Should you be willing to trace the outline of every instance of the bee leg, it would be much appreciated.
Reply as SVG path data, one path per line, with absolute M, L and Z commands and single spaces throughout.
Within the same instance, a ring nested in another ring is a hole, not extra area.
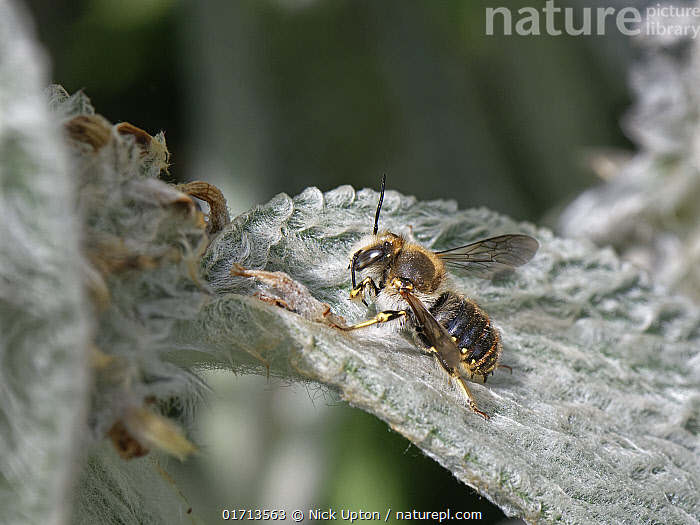
M 457 383 L 465 398 L 466 403 L 473 411 L 481 416 L 486 420 L 491 419 L 488 415 L 479 409 L 473 395 L 462 378 L 459 372 L 456 368 L 450 367 L 434 347 L 431 346 L 427 351 L 435 356 L 437 360 L 453 380 Z
M 478 409 L 475 399 L 463 380 L 458 373 L 450 374 L 451 376 L 457 383 L 465 396 L 467 403 L 472 410 L 476 413 L 483 417 L 485 420 L 489 420 L 490 418 L 487 414 Z
M 362 328 L 376 324 L 391 321 L 406 316 L 407 312 L 404 310 L 388 310 L 377 313 L 374 317 L 353 325 L 341 328 L 346 331 L 348 331 Z
M 507 369 L 512 375 L 512 367 L 508 366 L 509 365 L 504 365 L 499 363 L 499 364 L 496 365 L 497 368 L 503 368 Z
M 367 277 L 351 290 L 350 295 L 350 299 L 353 300 L 359 297 L 366 306 L 368 306 L 364 298 L 366 288 L 371 286 L 373 292 L 375 296 L 378 294 L 379 290 L 371 277 Z

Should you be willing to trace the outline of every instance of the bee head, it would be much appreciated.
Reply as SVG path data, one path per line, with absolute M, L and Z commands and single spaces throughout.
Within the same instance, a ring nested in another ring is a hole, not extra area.
M 383 268 L 390 264 L 394 257 L 400 250 L 404 243 L 404 238 L 387 231 L 377 235 L 379 218 L 384 196 L 385 188 L 386 175 L 383 174 L 380 194 L 375 217 L 372 236 L 366 242 L 366 246 L 356 251 L 351 259 L 350 268 L 351 270 L 353 290 L 356 286 L 356 272 L 372 266 L 379 265 Z
M 379 235 L 372 235 L 366 246 L 356 251 L 352 257 L 350 265 L 352 277 L 352 287 L 356 288 L 356 273 L 370 267 L 377 269 L 382 269 L 390 265 L 403 246 L 405 241 L 401 236 L 388 232 L 383 232 Z

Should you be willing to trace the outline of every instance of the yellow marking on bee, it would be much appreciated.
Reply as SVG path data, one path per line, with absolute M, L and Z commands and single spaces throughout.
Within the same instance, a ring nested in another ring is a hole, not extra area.
M 413 289 L 413 284 L 409 282 L 404 283 L 402 280 L 397 277 L 393 277 L 390 283 L 391 286 L 407 291 L 412 291 Z
M 379 312 L 372 318 L 351 326 L 342 328 L 343 330 L 348 331 L 366 327 L 376 324 L 391 321 L 405 316 L 408 314 L 404 309 L 399 311 L 391 311 Z
M 377 322 L 381 323 L 382 322 L 386 322 L 390 320 L 395 317 L 392 315 L 385 312 L 381 312 L 376 315 Z
M 372 318 L 365 321 L 356 324 L 349 328 L 350 329 L 355 329 L 362 328 L 373 325 L 379 322 L 376 318 Z

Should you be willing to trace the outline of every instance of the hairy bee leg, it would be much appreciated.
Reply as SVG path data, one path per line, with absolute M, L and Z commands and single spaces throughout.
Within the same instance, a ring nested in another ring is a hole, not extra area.
M 476 413 L 482 416 L 485 420 L 489 420 L 490 418 L 487 414 L 478 409 L 478 407 L 473 395 L 462 378 L 459 372 L 456 368 L 450 367 L 440 354 L 434 347 L 430 347 L 427 352 L 432 354 L 452 379 L 456 381 L 464 395 L 467 405 Z
M 496 366 L 498 368 L 503 368 L 507 369 L 512 375 L 512 367 L 498 363 Z
M 451 374 L 452 379 L 454 379 L 457 383 L 465 396 L 467 403 L 472 410 L 476 413 L 483 417 L 485 420 L 489 420 L 491 418 L 487 414 L 480 410 L 479 410 L 475 400 L 471 392 L 466 385 L 463 379 L 458 374 L 454 375 Z
M 367 277 L 351 290 L 350 295 L 350 299 L 353 300 L 359 297 L 362 301 L 365 306 L 368 306 L 364 298 L 366 288 L 371 286 L 373 292 L 376 296 L 379 292 L 379 289 L 371 277 Z
M 391 321 L 406 316 L 407 312 L 404 310 L 388 310 L 377 313 L 374 317 L 351 326 L 341 328 L 342 330 L 349 331 L 362 328 L 376 324 Z

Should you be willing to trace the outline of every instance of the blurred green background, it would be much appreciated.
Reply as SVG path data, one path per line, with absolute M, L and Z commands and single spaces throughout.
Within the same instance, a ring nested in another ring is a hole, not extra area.
M 260 0 L 183 2 L 172 0 L 90 0 L 70 2 L 32 0 L 28 4 L 40 37 L 53 61 L 52 79 L 71 92 L 84 88 L 99 113 L 114 122 L 128 121 L 153 134 L 164 129 L 172 156 L 171 181 L 206 180 L 222 187 L 234 216 L 282 191 L 294 195 L 311 185 L 327 190 L 343 184 L 378 188 L 382 173 L 387 173 L 388 187 L 423 199 L 452 198 L 462 207 L 485 206 L 524 220 L 538 221 L 597 180 L 584 161 L 591 150 L 631 147 L 620 130 L 619 121 L 630 102 L 625 80 L 633 51 L 628 39 L 609 24 L 605 36 L 486 36 L 485 7 L 509 7 L 513 13 L 526 4 L 541 9 L 541 1 Z M 183 491 L 207 522 L 215 523 L 223 508 L 325 508 L 361 510 L 482 510 L 484 523 L 497 523 L 505 516 L 476 496 L 378 420 L 346 406 L 321 388 L 209 373 L 215 394 L 201 413 L 203 454 L 183 466 L 173 465 Z M 611 4 L 569 1 L 566 6 L 603 6 Z

